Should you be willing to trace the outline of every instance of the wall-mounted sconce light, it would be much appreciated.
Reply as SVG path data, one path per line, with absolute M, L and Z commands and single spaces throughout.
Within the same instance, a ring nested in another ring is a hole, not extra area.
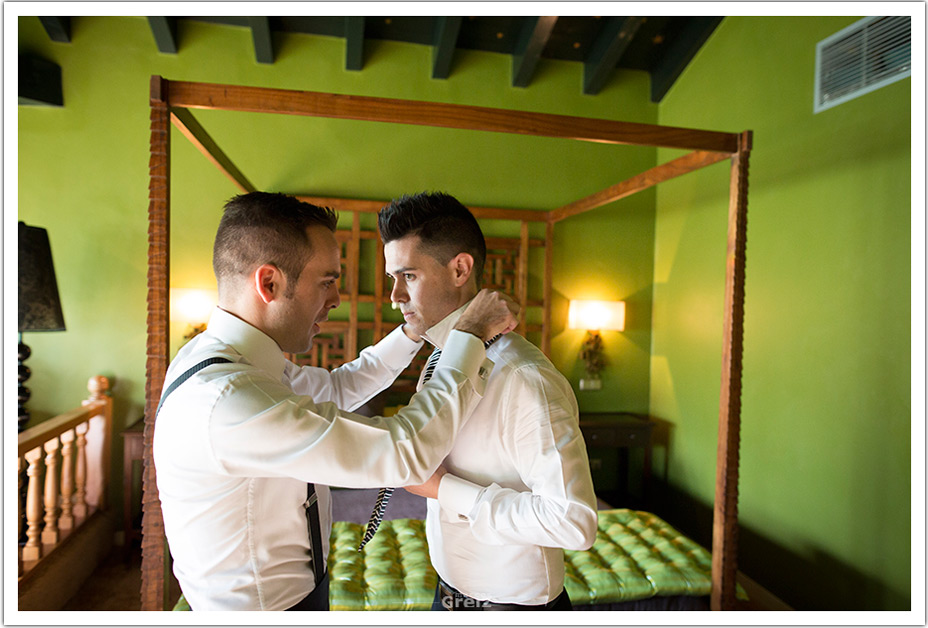
M 171 319 L 186 324 L 188 329 L 183 337 L 186 342 L 205 330 L 211 313 L 218 300 L 215 291 L 192 289 L 171 289 L 170 299 L 171 303 Z
M 579 356 L 584 359 L 587 377 L 580 379 L 580 390 L 601 390 L 601 382 L 599 375 L 605 365 L 603 354 L 603 345 L 600 331 L 606 330 L 615 331 L 625 331 L 625 301 L 570 300 L 567 325 L 571 329 L 582 329 L 588 331 Z

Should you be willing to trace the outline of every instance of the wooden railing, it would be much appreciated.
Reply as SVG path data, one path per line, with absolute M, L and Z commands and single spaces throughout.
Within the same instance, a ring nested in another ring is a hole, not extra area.
M 112 399 L 107 394 L 110 384 L 106 377 L 96 376 L 88 381 L 89 398 L 78 408 L 48 420 L 19 434 L 17 473 L 19 477 L 19 538 L 23 537 L 23 527 L 26 527 L 26 541 L 19 548 L 19 576 L 23 577 L 38 566 L 41 561 L 70 537 L 96 512 L 105 509 L 108 486 L 112 432 Z M 22 498 L 25 489 L 25 504 Z

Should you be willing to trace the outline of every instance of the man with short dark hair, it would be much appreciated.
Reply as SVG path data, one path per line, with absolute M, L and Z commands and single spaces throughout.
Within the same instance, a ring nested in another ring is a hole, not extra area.
M 306 353 L 330 310 L 339 304 L 340 259 L 334 212 L 279 194 L 256 192 L 236 197 L 226 205 L 213 248 L 220 301 L 205 330 L 181 349 L 168 370 L 154 434 L 153 450 L 164 523 L 177 578 L 193 610 L 326 610 L 328 605 L 325 563 L 332 515 L 328 485 L 358 488 L 421 483 L 433 473 L 450 448 L 453 438 L 483 392 L 485 375 L 493 364 L 486 358 L 483 340 L 515 328 L 514 306 L 496 293 L 482 292 L 452 333 L 453 350 L 439 363 L 432 381 L 393 420 L 356 415 L 339 408 L 355 409 L 389 385 L 421 348 L 421 338 L 404 324 L 352 362 L 333 370 L 296 366 L 283 353 Z
M 442 467 L 423 485 L 406 489 L 428 498 L 426 529 L 431 561 L 440 577 L 432 610 L 571 610 L 565 587 L 563 549 L 586 550 L 592 545 L 597 529 L 596 503 L 585 446 L 578 426 L 578 406 L 570 385 L 538 348 L 513 332 L 493 341 L 486 353 L 496 363 L 489 376 L 485 395 L 460 433 Z M 402 311 L 407 325 L 443 353 L 449 349 L 452 331 L 477 293 L 487 250 L 482 232 L 472 213 L 452 196 L 441 193 L 424 193 L 400 198 L 380 211 L 379 224 L 388 274 L 394 281 L 391 297 Z

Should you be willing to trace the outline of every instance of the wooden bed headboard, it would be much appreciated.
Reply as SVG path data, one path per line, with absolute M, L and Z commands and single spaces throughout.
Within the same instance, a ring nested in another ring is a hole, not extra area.
M 500 254 L 498 267 L 488 263 L 488 273 L 500 268 L 496 280 L 522 304 L 519 332 L 539 334 L 542 351 L 549 352 L 551 329 L 552 241 L 556 223 L 726 159 L 731 162 L 719 429 L 712 553 L 713 582 L 710 607 L 714 610 L 733 609 L 736 589 L 737 512 L 748 170 L 752 132 L 730 133 L 451 104 L 243 86 L 174 81 L 152 75 L 150 86 L 150 134 L 148 320 L 143 476 L 142 610 L 164 610 L 167 556 L 152 453 L 155 414 L 169 360 L 170 127 L 172 123 L 244 193 L 256 190 L 197 121 L 191 110 L 204 109 L 285 114 L 418 125 L 552 137 L 611 144 L 676 148 L 693 151 L 589 196 L 550 211 L 470 207 L 476 217 L 518 221 L 520 238 L 488 238 L 488 249 Z M 323 331 L 335 339 L 330 344 L 342 353 L 335 360 L 357 355 L 359 330 L 370 329 L 376 341 L 394 325 L 382 313 L 390 294 L 384 295 L 382 246 L 376 232 L 361 229 L 360 214 L 378 211 L 386 202 L 298 196 L 303 200 L 352 213 L 352 228 L 340 230 L 346 279 L 341 291 L 349 306 L 349 320 L 330 323 Z M 373 294 L 363 294 L 359 288 L 359 253 L 362 241 L 373 239 L 376 245 Z M 531 248 L 543 248 L 544 269 L 541 298 L 528 292 L 528 267 Z M 373 318 L 361 321 L 358 305 L 366 300 L 375 304 Z M 542 242 L 529 236 L 531 222 L 544 223 L 545 236 Z M 528 323 L 527 307 L 541 307 L 541 325 Z

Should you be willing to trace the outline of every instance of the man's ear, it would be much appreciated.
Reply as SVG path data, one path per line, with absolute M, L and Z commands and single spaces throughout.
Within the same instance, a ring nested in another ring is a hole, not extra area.
M 449 264 L 454 274 L 455 287 L 460 287 L 467 283 L 472 274 L 474 263 L 473 257 L 469 253 L 463 252 L 453 258 Z
M 253 276 L 255 289 L 258 295 L 262 300 L 266 304 L 281 297 L 284 293 L 286 286 L 286 281 L 282 273 L 279 268 L 272 264 L 263 264 L 256 269 Z

